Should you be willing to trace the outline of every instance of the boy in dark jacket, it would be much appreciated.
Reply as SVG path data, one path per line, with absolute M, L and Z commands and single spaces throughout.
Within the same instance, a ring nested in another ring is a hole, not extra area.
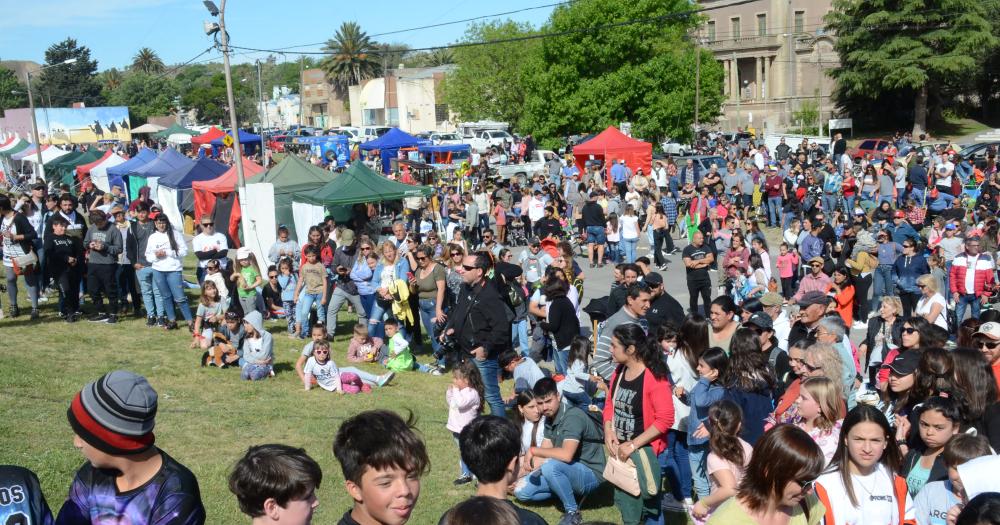
M 83 259 L 84 255 L 82 241 L 79 237 L 67 235 L 68 220 L 61 216 L 54 216 L 51 221 L 52 232 L 45 240 L 45 250 L 47 254 L 47 262 L 46 266 L 47 276 L 57 283 L 60 297 L 59 306 L 59 312 L 66 322 L 72 323 L 76 321 L 79 308 L 79 291 L 80 283 L 83 273 Z

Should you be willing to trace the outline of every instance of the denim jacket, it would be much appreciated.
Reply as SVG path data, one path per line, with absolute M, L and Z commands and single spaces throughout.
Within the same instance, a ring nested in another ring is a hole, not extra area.
M 708 438 L 695 438 L 694 433 L 701 424 L 707 421 L 709 407 L 718 401 L 722 399 L 725 394 L 725 388 L 718 384 L 711 383 L 705 378 L 700 378 L 690 392 L 688 396 L 690 403 L 691 412 L 688 418 L 688 445 L 701 445 L 707 443 Z

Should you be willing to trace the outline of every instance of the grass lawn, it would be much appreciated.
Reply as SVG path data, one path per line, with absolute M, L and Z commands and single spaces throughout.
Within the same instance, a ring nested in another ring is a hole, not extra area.
M 18 464 L 36 471 L 53 512 L 58 512 L 77 468 L 85 461 L 72 445 L 73 435 L 65 415 L 71 397 L 86 383 L 113 369 L 128 369 L 146 376 L 159 394 L 156 434 L 157 444 L 197 475 L 210 524 L 248 523 L 227 488 L 227 475 L 233 463 L 250 445 L 277 442 L 305 448 L 321 465 L 326 476 L 318 495 L 321 502 L 314 523 L 335 523 L 351 503 L 342 486 L 341 472 L 330 447 L 339 424 L 347 417 L 368 409 L 412 410 L 419 417 L 418 426 L 430 452 L 431 470 L 423 480 L 422 493 L 411 524 L 434 524 L 445 510 L 474 492 L 472 485 L 456 488 L 451 483 L 458 474 L 458 450 L 445 426 L 448 414 L 443 394 L 451 378 L 412 373 L 397 375 L 390 386 L 365 394 L 339 396 L 320 389 L 304 392 L 293 368 L 302 344 L 285 336 L 281 322 L 266 325 L 275 334 L 276 378 L 254 383 L 240 381 L 238 369 L 221 370 L 197 366 L 202 350 L 190 350 L 187 330 L 169 332 L 145 326 L 145 321 L 130 318 L 116 325 L 62 322 L 57 316 L 54 297 L 44 306 L 42 322 L 32 323 L 27 315 L 1 320 L 0 371 L 0 464 Z M 612 502 L 610 489 L 589 498 L 583 513 L 587 519 L 620 522 L 620 516 Z M 334 359 L 344 367 L 348 335 L 355 316 L 343 314 L 333 349 Z M 561 514 L 551 503 L 532 508 L 553 524 Z M 20 302 L 24 313 L 26 296 L 22 288 Z M 367 366 L 372 372 L 381 372 L 374 366 Z

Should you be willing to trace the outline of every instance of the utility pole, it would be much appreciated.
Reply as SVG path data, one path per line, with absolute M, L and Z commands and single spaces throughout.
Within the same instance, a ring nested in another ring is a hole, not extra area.
M 700 102 L 700 52 L 701 36 L 696 34 L 695 43 L 696 75 L 695 98 L 694 118 L 695 130 L 696 134 L 700 126 L 699 122 Z
M 234 141 L 234 157 L 237 176 L 237 186 L 241 215 L 243 217 L 247 217 L 246 184 L 243 168 L 243 160 L 232 81 L 229 55 L 228 36 L 225 26 L 225 12 L 226 0 L 221 0 L 220 7 L 218 11 L 219 23 L 219 30 L 217 35 L 221 37 L 221 44 L 224 62 L 224 69 L 231 127 L 231 134 Z
M 299 93 L 300 97 L 299 108 L 299 127 L 301 128 L 303 125 L 303 110 L 304 88 L 304 55 L 300 55 L 300 86 Z
M 815 48 L 816 59 L 815 62 L 818 75 L 817 102 L 817 135 L 823 136 L 822 119 L 822 101 L 823 79 L 823 73 L 820 61 L 819 47 L 816 43 Z
M 266 133 L 269 126 L 269 118 L 267 109 L 264 104 L 264 98 L 262 88 L 262 65 L 260 59 L 256 60 L 258 87 L 258 116 L 263 115 L 261 120 L 263 127 L 261 131 L 261 142 L 262 164 L 265 169 L 268 167 L 268 163 Z

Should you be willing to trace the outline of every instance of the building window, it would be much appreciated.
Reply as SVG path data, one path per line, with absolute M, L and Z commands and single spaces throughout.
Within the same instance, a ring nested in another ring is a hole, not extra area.
M 805 25 L 804 23 L 805 11 L 794 11 L 794 33 L 803 33 Z
M 740 32 L 740 17 L 734 17 L 730 19 L 731 25 L 731 34 L 733 39 L 739 39 L 741 35 Z
M 399 126 L 399 108 L 390 108 L 389 110 L 388 121 L 386 125 L 391 126 Z
M 385 125 L 384 116 L 385 114 L 382 108 L 376 109 L 367 109 L 363 110 L 363 125 L 367 126 L 378 125 Z
M 757 30 L 758 36 L 767 36 L 767 31 L 766 14 L 757 14 Z
M 435 104 L 435 122 L 445 122 L 449 120 L 449 108 L 448 104 Z
M 716 38 L 716 28 L 715 21 L 713 20 L 707 23 L 707 37 L 710 42 L 714 42 Z

